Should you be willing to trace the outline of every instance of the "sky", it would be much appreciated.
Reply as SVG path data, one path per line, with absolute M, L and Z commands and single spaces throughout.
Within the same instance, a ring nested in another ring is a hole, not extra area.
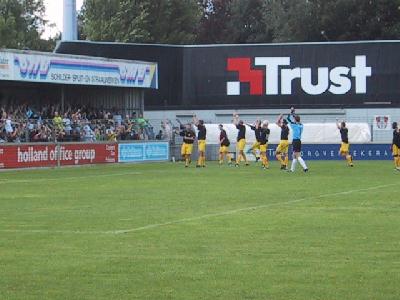
M 43 38 L 46 38 L 54 36 L 59 32 L 62 32 L 63 28 L 63 0 L 44 0 L 44 1 L 46 8 L 46 18 L 50 21 L 48 22 L 56 24 L 55 28 L 50 28 L 49 25 L 46 29 L 45 33 L 43 34 Z M 78 11 L 82 6 L 84 0 L 76 0 L 77 8 Z

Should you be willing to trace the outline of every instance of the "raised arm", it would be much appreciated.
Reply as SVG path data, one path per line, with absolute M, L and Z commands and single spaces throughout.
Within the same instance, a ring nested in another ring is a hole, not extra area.
M 193 123 L 196 127 L 197 126 L 199 125 L 199 121 L 196 115 L 193 115 Z
M 234 113 L 233 116 L 233 123 L 236 127 L 239 123 L 239 115 L 236 113 Z
M 339 120 L 340 119 L 336 118 L 336 125 L 339 130 L 341 129 L 340 122 L 339 124 Z
M 278 127 L 282 127 L 282 124 L 283 116 L 284 115 L 280 114 L 276 122 L 276 124 Z

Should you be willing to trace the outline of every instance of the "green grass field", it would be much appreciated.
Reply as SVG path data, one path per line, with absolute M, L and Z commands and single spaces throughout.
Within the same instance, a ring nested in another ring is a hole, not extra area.
M 392 162 L 383 162 L 357 162 L 355 169 L 346 168 L 345 162 L 309 162 L 311 172 L 290 174 L 278 170 L 278 165 L 274 163 L 271 170 L 264 171 L 254 165 L 237 169 L 210 163 L 206 169 L 185 168 L 179 163 L 124 165 L 0 172 L 0 299 L 304 299 L 400 299 L 400 172 L 394 172 Z

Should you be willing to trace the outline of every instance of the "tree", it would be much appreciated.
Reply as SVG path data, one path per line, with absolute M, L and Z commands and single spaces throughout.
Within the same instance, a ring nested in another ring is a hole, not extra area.
M 300 0 L 296 1 L 284 0 L 266 0 L 266 9 L 265 14 L 269 24 L 272 29 L 274 42 L 332 41 L 353 40 L 396 39 L 400 38 L 400 0 Z
M 232 0 L 204 0 L 200 2 L 202 14 L 198 28 L 198 32 L 196 41 L 201 44 L 226 43 L 229 34 L 227 26 L 231 15 L 231 6 Z
M 272 41 L 272 33 L 266 21 L 265 14 L 266 5 L 264 0 L 233 0 L 230 4 L 230 17 L 227 24 L 227 30 L 229 33 L 228 42 L 235 43 L 264 43 Z
M 200 9 L 195 0 L 123 0 L 119 1 L 115 0 L 86 0 L 84 4 L 83 21 L 83 31 L 89 40 L 109 41 L 132 42 L 172 43 L 176 44 L 193 43 L 195 38 L 196 30 L 196 26 L 200 16 Z
M 22 49 L 26 48 L 36 50 L 51 50 L 56 42 L 53 40 L 42 40 L 41 37 L 44 31 L 47 22 L 44 18 L 45 11 L 45 7 L 42 0 L 0 0 L 0 47 Z

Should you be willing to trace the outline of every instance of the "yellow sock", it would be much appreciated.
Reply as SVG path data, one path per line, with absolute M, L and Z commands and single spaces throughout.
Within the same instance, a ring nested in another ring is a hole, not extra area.
M 206 162 L 206 158 L 204 155 L 202 158 L 202 163 L 204 167 Z
M 261 157 L 263 167 L 267 167 L 268 166 L 268 162 L 266 157 L 263 153 L 260 157 Z
M 281 154 L 277 154 L 276 157 L 278 161 L 279 161 L 281 165 L 284 165 L 284 161 L 282 159 L 282 155 Z
M 226 156 L 228 160 L 228 163 L 231 163 L 232 162 L 232 158 L 230 154 L 228 153 L 227 152 Z
M 245 154 L 242 155 L 244 162 L 245 160 L 246 165 L 247 163 L 247 158 Z
M 267 155 L 264 155 L 265 166 L 268 167 L 269 165 L 269 161 Z
M 185 160 L 185 165 L 188 166 L 189 164 L 189 159 L 187 156 Z
M 288 166 L 289 160 L 289 159 L 288 155 L 285 156 L 284 165 L 287 166 Z
M 396 167 L 400 167 L 400 157 L 397 157 L 396 162 Z
M 352 165 L 352 156 L 351 155 L 347 155 L 346 158 L 348 165 Z

